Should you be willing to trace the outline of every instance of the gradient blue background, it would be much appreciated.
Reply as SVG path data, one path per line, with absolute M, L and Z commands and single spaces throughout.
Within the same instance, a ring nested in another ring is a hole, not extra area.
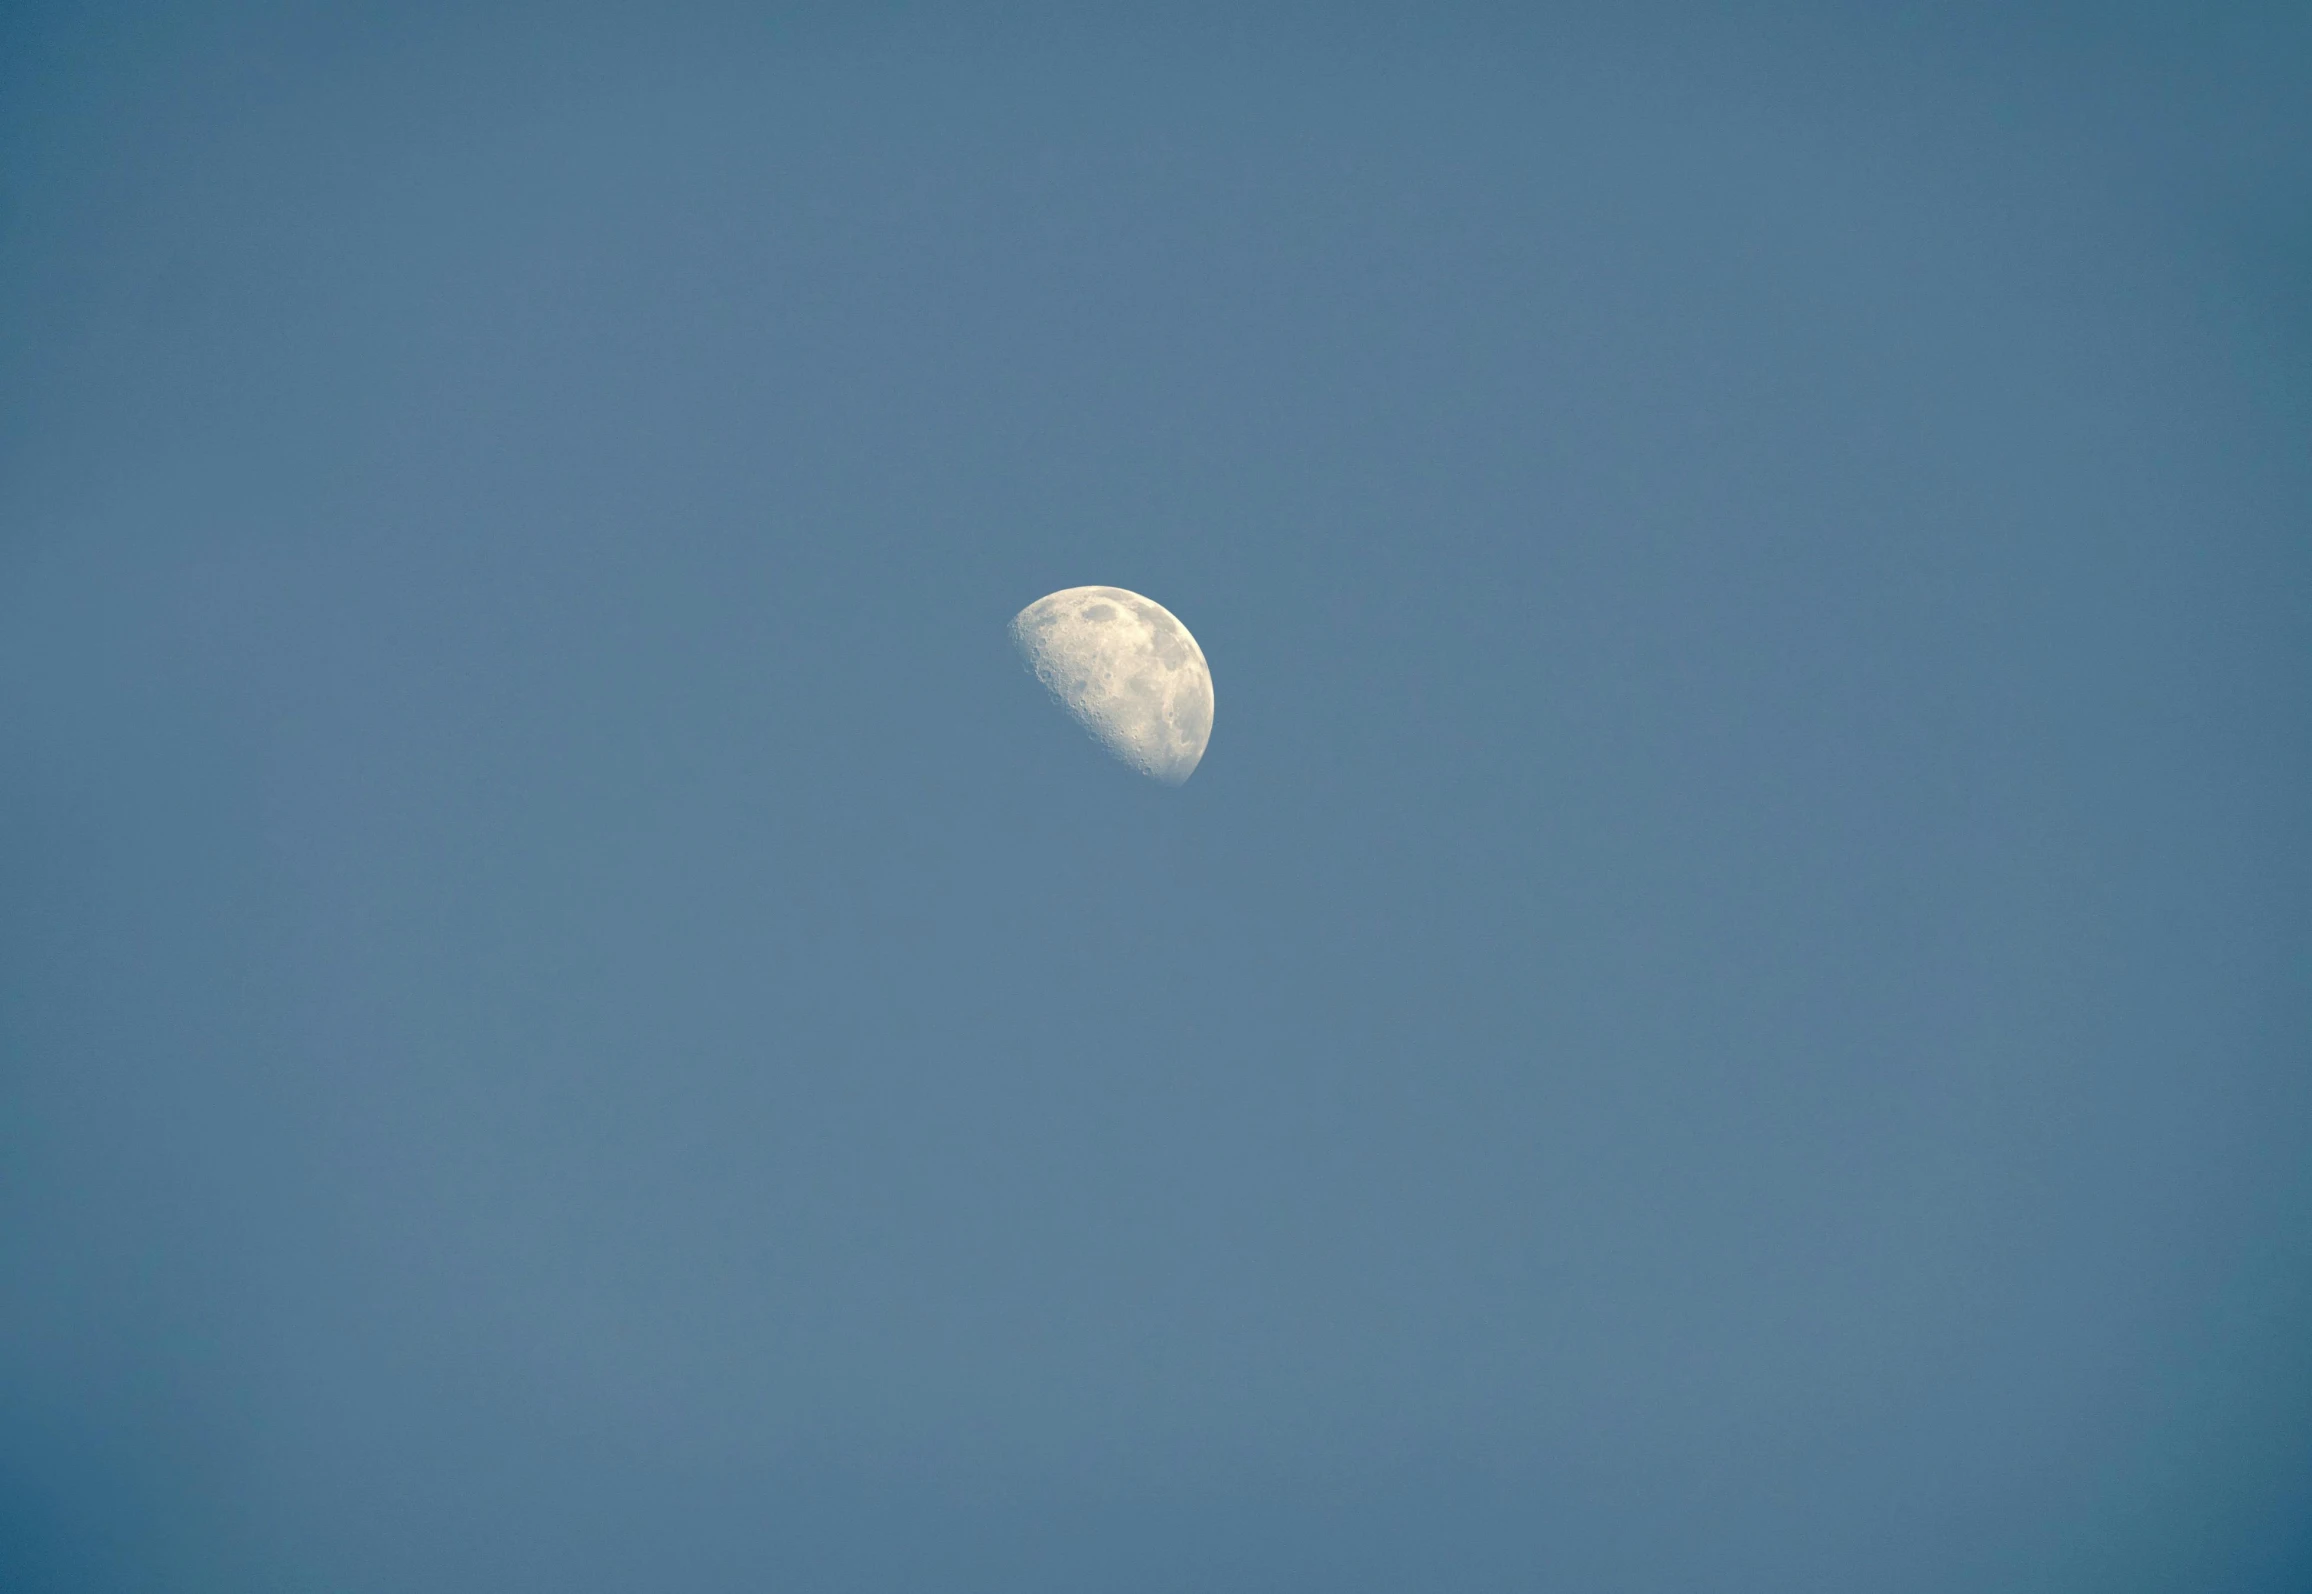
M 50 1591 L 1790 1591 L 2281 1594 L 2312 1580 L 2312 15 L 2298 6 L 1025 10 L 12 4 L 0 26 L 0 1586 Z M 1217 731 L 1193 782 L 1167 792 L 1102 759 L 1016 669 L 1003 626 L 1042 592 L 1092 582 L 1146 591 L 1195 630 L 1217 675 Z

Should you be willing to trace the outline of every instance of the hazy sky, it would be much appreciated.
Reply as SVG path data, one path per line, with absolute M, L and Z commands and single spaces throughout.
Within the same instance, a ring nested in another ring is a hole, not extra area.
M 57 1591 L 1645 1594 L 2293 1594 L 2312 1579 L 2312 10 L 2199 2 L 2155 6 L 1098 9 L 10 4 L 0 25 L 0 1586 Z M 1211 749 L 1178 791 L 1111 763 L 1043 699 L 1004 636 L 1023 603 L 1084 583 L 1144 591 L 1195 631 L 1217 683 Z

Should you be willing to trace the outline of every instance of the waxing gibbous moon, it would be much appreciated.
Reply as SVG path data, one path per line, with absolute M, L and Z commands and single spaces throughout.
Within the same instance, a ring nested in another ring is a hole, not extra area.
M 1025 663 L 1064 709 L 1114 756 L 1150 778 L 1177 787 L 1194 771 L 1207 746 L 1214 713 L 1213 688 L 1206 660 L 1194 638 L 1173 614 L 1149 598 L 1115 587 L 1087 586 L 1055 592 L 1022 609 L 1010 625 L 1011 636 Z

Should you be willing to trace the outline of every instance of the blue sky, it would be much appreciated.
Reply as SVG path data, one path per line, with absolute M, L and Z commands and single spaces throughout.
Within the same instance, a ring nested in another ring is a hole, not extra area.
M 2285 1590 L 2312 1568 L 2312 1162 L 2306 1128 L 2308 558 L 2307 25 L 2276 6 L 1978 9 L 1859 18 L 1811 7 L 1209 13 L 466 8 L 454 16 L 202 5 L 12 8 L 0 28 L 0 789 L 0 1564 L 12 1589 Z M 1211 749 L 1176 792 L 1102 758 L 1018 670 L 1003 628 L 1041 593 L 1086 583 L 1144 591 L 1195 631 L 1217 683 Z

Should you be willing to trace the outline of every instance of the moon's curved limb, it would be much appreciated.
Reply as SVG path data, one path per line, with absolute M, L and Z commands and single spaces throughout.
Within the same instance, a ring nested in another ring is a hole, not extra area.
M 1212 725 L 1214 698 L 1209 669 L 1200 647 L 1179 620 L 1155 601 L 1117 587 L 1088 586 L 1054 592 L 1023 609 L 1011 622 L 1011 636 L 1024 661 L 1059 703 L 1112 754 L 1148 777 L 1176 787 L 1190 777 L 1205 751 Z

